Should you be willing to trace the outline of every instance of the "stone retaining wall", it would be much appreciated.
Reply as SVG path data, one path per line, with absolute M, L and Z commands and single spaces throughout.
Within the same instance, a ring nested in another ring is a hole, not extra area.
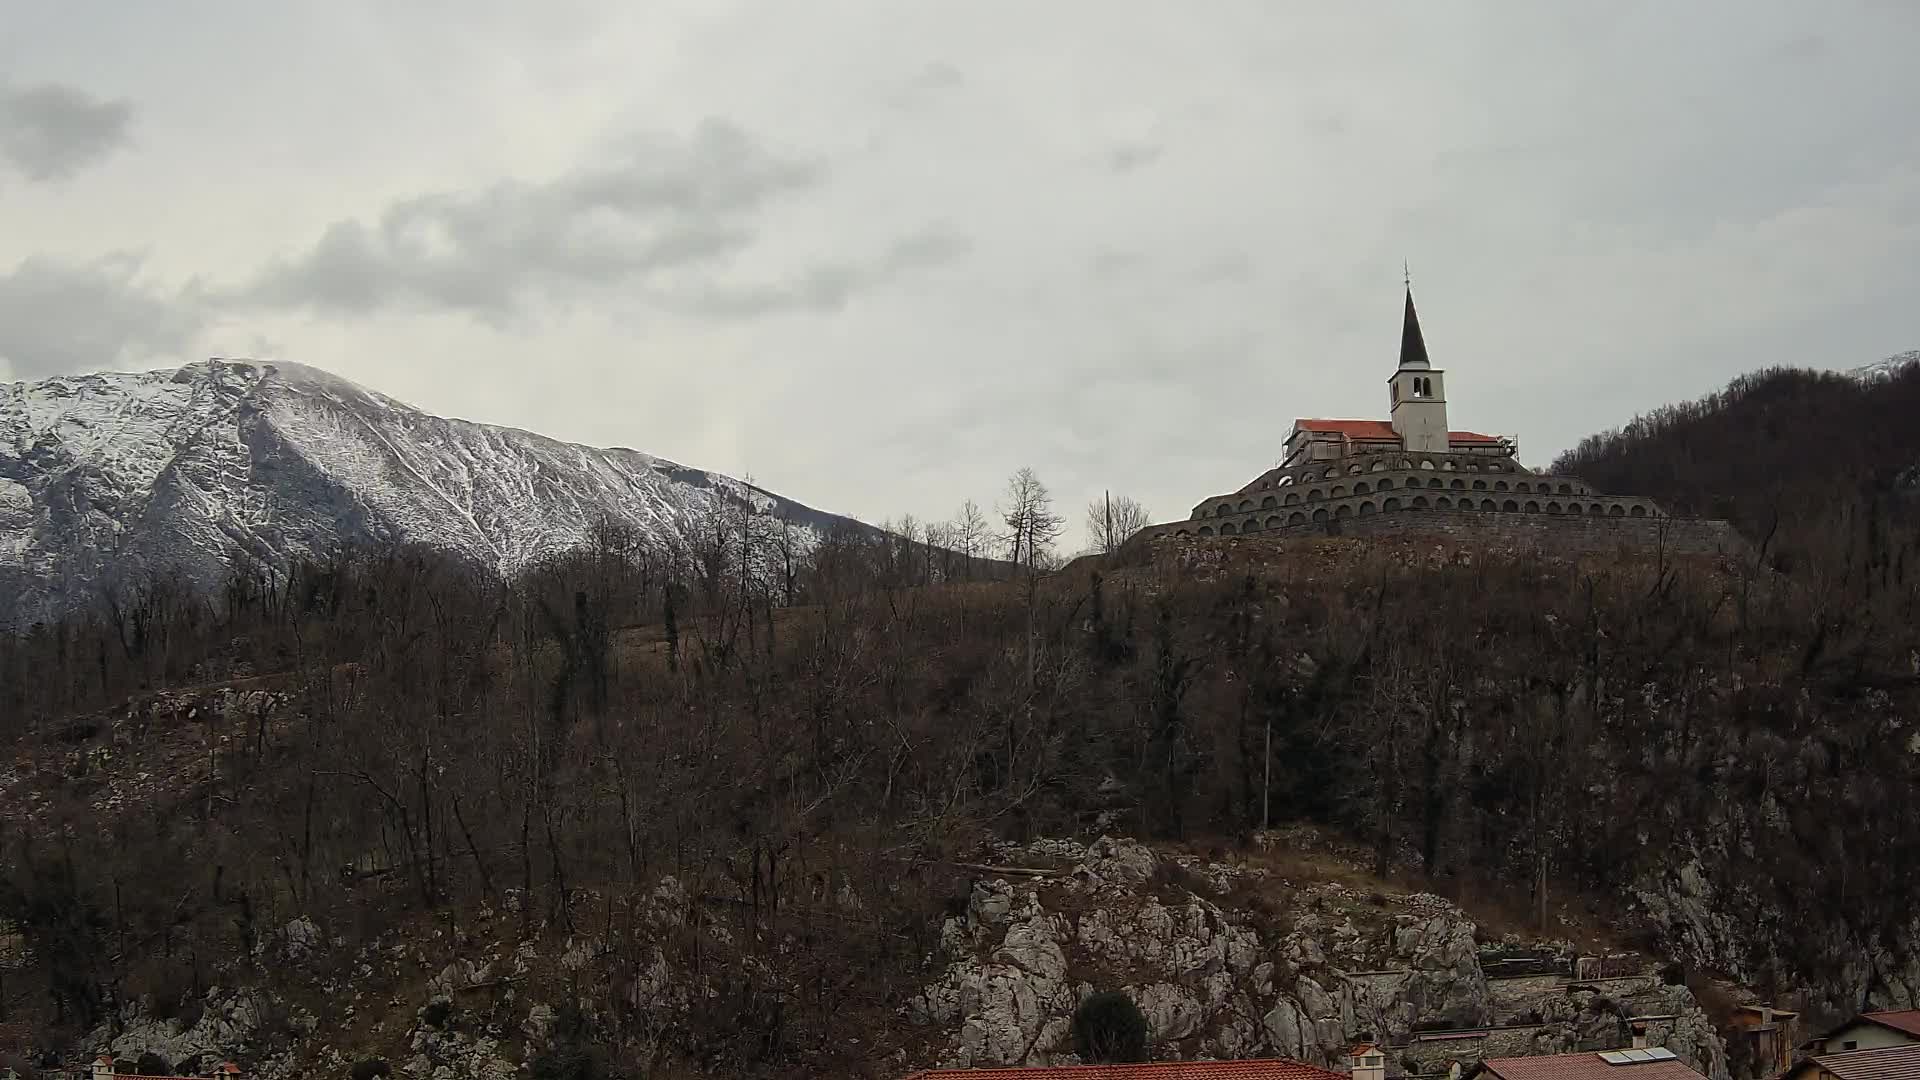
M 1281 535 L 1397 536 L 1408 535 L 1435 535 L 1457 540 L 1518 546 L 1535 546 L 1572 554 L 1603 554 L 1623 550 L 1663 550 L 1676 554 L 1737 554 L 1746 550 L 1745 542 L 1725 520 L 1695 518 L 1562 516 L 1428 509 L 1345 519 L 1280 530 Z
M 1387 536 L 1434 536 L 1465 542 L 1516 547 L 1537 547 L 1570 554 L 1605 554 L 1621 550 L 1648 551 L 1663 550 L 1675 554 L 1740 554 L 1749 549 L 1727 521 L 1695 518 L 1537 513 L 1402 507 L 1361 516 L 1349 516 L 1240 534 L 1275 539 L 1320 536 L 1374 537 Z M 1184 538 L 1199 526 L 1193 521 L 1152 527 L 1137 535 L 1141 541 Z

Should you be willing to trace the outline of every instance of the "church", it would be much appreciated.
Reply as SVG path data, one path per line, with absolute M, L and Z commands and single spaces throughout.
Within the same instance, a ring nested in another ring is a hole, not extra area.
M 1228 536 L 1262 533 L 1368 533 L 1476 529 L 1471 517 L 1561 519 L 1663 519 L 1669 515 L 1651 499 L 1603 495 L 1578 478 L 1540 474 L 1518 463 L 1515 438 L 1453 429 L 1448 424 L 1446 372 L 1432 363 L 1408 285 L 1398 364 L 1387 380 L 1389 419 L 1296 419 L 1284 443 L 1281 463 L 1238 489 L 1202 500 L 1186 520 L 1151 526 L 1135 536 L 1140 539 Z M 1532 532 L 1568 532 L 1544 523 Z
M 1448 428 L 1445 392 L 1445 372 L 1431 366 L 1409 286 L 1406 298 L 1399 366 L 1389 380 L 1390 420 L 1298 419 L 1285 444 L 1282 468 L 1323 460 L 1338 460 L 1360 450 L 1383 450 L 1428 453 L 1468 453 L 1512 458 L 1518 449 L 1513 440 Z

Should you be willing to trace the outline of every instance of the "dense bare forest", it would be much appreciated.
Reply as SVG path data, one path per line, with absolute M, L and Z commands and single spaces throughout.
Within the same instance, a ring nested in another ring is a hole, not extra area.
M 1910 913 L 1920 892 L 1920 774 L 1909 725 L 1920 712 L 1920 543 L 1893 493 L 1920 456 L 1907 420 L 1920 373 L 1865 388 L 1808 373 L 1770 373 L 1581 445 L 1560 464 L 1602 486 L 1734 515 L 1759 549 L 1752 560 L 1588 559 L 1399 542 L 1241 540 L 1118 554 L 1044 573 L 1060 521 L 1036 476 L 1015 477 L 993 528 L 972 504 L 955 525 L 799 545 L 776 521 L 717 515 L 696 550 L 662 554 L 602 528 L 593 546 L 506 583 L 416 551 L 353 552 L 282 575 L 242 570 L 212 599 L 150 580 L 103 598 L 97 613 L 0 642 L 0 702 L 19 777 L 7 789 L 0 914 L 18 924 L 34 961 L 3 988 L 6 1006 L 72 1039 L 134 997 L 179 1010 L 220 979 L 319 980 L 324 974 L 248 967 L 265 933 L 303 914 L 364 940 L 400 925 L 456 926 L 480 909 L 511 914 L 524 934 L 594 932 L 625 976 L 568 990 L 597 1055 L 578 1068 L 642 1076 L 682 1066 L 724 1075 L 847 1075 L 861 1056 L 850 1040 L 887 1023 L 918 982 L 960 883 L 951 867 L 988 839 L 1111 832 L 1233 846 L 1268 822 L 1313 821 L 1363 842 L 1380 871 L 1487 904 L 1580 895 L 1691 958 L 1836 1008 L 1861 991 L 1858 952 L 1911 957 Z M 1689 861 L 1722 889 L 1724 911 L 1756 928 L 1736 945 L 1710 941 L 1633 905 Z M 648 932 L 615 913 L 671 874 L 696 901 L 687 917 L 731 926 L 730 949 Z M 725 991 L 662 1033 L 631 993 L 659 950 Z M 103 772 L 162 743 L 195 748 L 166 758 L 142 803 L 102 806 Z M 168 709 L 166 700 L 211 685 L 257 694 L 261 703 L 229 714 Z
M 1662 500 L 1676 513 L 1728 518 L 1775 556 L 1820 558 L 1839 533 L 1873 534 L 1855 523 L 1912 517 L 1920 503 L 1920 364 L 1907 364 L 1872 380 L 1801 369 L 1773 369 L 1738 378 L 1725 390 L 1702 399 L 1654 410 L 1621 429 L 1587 438 L 1555 461 L 1553 471 L 1581 476 L 1605 490 L 1648 495 Z

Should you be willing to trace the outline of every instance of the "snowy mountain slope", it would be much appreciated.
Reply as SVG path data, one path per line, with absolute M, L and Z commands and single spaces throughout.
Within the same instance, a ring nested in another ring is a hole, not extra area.
M 76 376 L 0 386 L 0 625 L 21 625 L 58 611 L 124 570 L 178 568 L 196 581 L 212 584 L 238 549 L 274 564 L 347 544 L 403 542 L 429 544 L 505 572 L 583 543 L 602 516 L 627 524 L 650 545 L 678 544 L 697 515 L 721 502 L 749 501 L 760 511 L 786 516 L 815 535 L 840 519 L 726 477 L 626 449 L 599 449 L 565 443 L 519 430 L 433 416 L 318 370 L 295 364 L 213 360 L 167 371 Z
M 1873 363 L 1850 369 L 1847 374 L 1863 380 L 1889 377 L 1908 366 L 1920 363 L 1920 350 L 1910 350 Z

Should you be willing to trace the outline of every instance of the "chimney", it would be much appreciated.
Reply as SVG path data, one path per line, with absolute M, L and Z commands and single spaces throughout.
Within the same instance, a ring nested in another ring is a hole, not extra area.
M 1364 1040 L 1350 1050 L 1350 1068 L 1351 1080 L 1385 1080 L 1385 1067 L 1383 1050 Z M 1363 1040 L 1368 1033 L 1363 1033 Z
M 92 1066 L 91 1074 L 92 1080 L 114 1080 L 115 1074 L 114 1059 L 108 1055 L 103 1055 L 96 1058 Z
M 1646 1024 L 1642 1023 L 1633 1023 L 1631 1027 L 1632 1038 L 1631 1045 L 1632 1049 L 1646 1049 L 1648 1044 Z

